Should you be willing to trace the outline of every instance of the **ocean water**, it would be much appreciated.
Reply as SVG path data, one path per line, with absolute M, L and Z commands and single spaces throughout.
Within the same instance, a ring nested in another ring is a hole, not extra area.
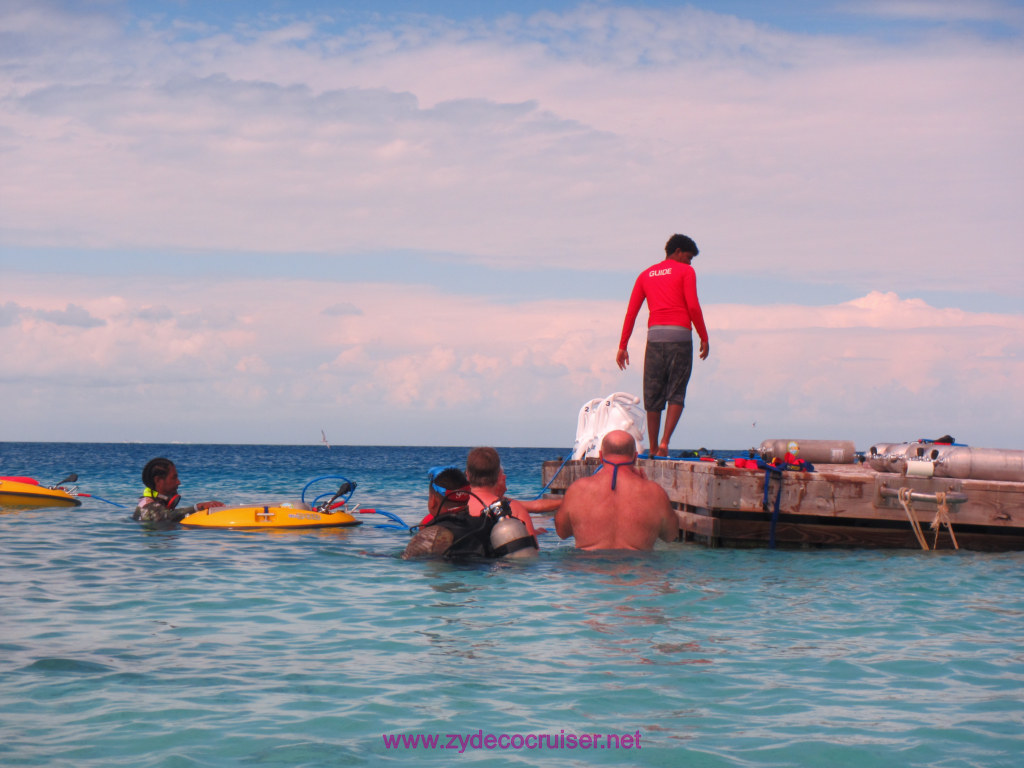
M 691 544 L 661 545 L 653 554 L 584 554 L 547 532 L 535 561 L 465 565 L 400 560 L 407 532 L 375 527 L 297 532 L 146 530 L 130 520 L 145 460 L 165 454 L 178 464 L 184 504 L 215 497 L 228 503 L 295 499 L 308 479 L 338 473 L 359 483 L 353 501 L 391 511 L 412 524 L 423 514 L 426 467 L 465 459 L 466 448 L 221 446 L 0 443 L 0 475 L 31 475 L 48 484 L 76 471 L 81 491 L 95 494 L 79 508 L 0 512 L 0 766 L 111 767 L 426 765 L 872 766 L 1019 767 L 1024 749 L 1024 553 L 710 550 Z M 559 449 L 503 449 L 512 495 L 530 499 L 539 492 L 541 461 L 558 457 Z

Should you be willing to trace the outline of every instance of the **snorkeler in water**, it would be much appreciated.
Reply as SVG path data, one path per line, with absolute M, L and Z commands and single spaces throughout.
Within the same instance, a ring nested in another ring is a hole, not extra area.
M 134 520 L 155 524 L 163 524 L 176 523 L 193 512 L 225 505 L 220 501 L 208 501 L 185 507 L 177 507 L 180 497 L 177 492 L 180 482 L 176 466 L 168 459 L 160 457 L 152 459 L 143 467 L 142 478 L 145 489 L 133 514 Z

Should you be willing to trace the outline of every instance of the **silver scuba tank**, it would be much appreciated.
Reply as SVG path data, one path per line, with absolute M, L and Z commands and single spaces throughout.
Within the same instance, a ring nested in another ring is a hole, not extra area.
M 961 479 L 979 479 L 1016 482 L 1024 482 L 1024 451 L 1020 450 L 976 448 L 960 446 L 951 449 L 935 461 L 935 472 L 937 476 Z
M 762 441 L 759 450 L 762 459 L 769 462 L 773 459 L 783 459 L 787 452 L 791 454 L 814 464 L 853 464 L 856 460 L 856 452 L 855 445 L 852 441 L 834 440 L 795 440 L 774 439 Z
M 924 477 L 935 477 L 1020 482 L 1024 481 L 1024 451 L 1017 450 L 977 448 L 966 446 L 931 443 L 906 443 L 902 444 L 878 444 L 871 447 L 866 462 L 878 471 Z
M 525 524 L 513 515 L 508 499 L 499 499 L 488 507 L 484 513 L 497 519 L 491 530 L 490 541 L 495 557 L 520 557 L 534 555 L 538 550 L 537 543 L 535 537 L 529 534 Z
M 944 445 L 938 446 L 928 443 L 878 443 L 871 446 L 866 455 L 866 463 L 877 471 L 891 473 L 908 474 L 908 463 L 911 467 L 909 474 L 920 476 L 924 464 L 935 460 L 940 449 L 949 448 Z M 934 455 L 929 454 L 934 451 Z

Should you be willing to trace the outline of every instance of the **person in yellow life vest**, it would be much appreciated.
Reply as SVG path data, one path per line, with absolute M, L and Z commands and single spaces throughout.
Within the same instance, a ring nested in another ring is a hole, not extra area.
M 181 508 L 177 507 L 180 497 L 177 492 L 180 482 L 176 466 L 168 459 L 160 457 L 149 461 L 143 469 L 142 480 L 146 487 L 133 514 L 133 519 L 152 524 L 174 524 L 195 511 L 224 506 L 223 502 L 215 501 L 201 502 L 191 506 Z

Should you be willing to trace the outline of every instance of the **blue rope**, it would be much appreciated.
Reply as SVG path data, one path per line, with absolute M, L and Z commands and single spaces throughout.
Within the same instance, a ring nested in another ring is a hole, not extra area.
M 770 480 L 772 473 L 777 474 L 779 479 L 773 511 L 770 524 L 769 549 L 775 549 L 775 541 L 776 527 L 780 512 L 780 505 L 782 485 L 782 470 L 764 462 L 760 462 L 764 464 L 765 474 L 765 478 L 763 498 L 763 508 L 766 512 L 768 508 L 768 497 Z
M 89 494 L 87 498 L 92 498 L 105 503 L 110 504 L 116 507 L 123 508 L 129 508 L 125 505 L 121 504 L 105 499 L 94 494 Z
M 573 451 L 571 450 L 567 452 L 567 457 L 556 471 L 552 477 L 533 500 L 538 500 L 545 494 L 554 480 L 562 470 L 571 458 Z

